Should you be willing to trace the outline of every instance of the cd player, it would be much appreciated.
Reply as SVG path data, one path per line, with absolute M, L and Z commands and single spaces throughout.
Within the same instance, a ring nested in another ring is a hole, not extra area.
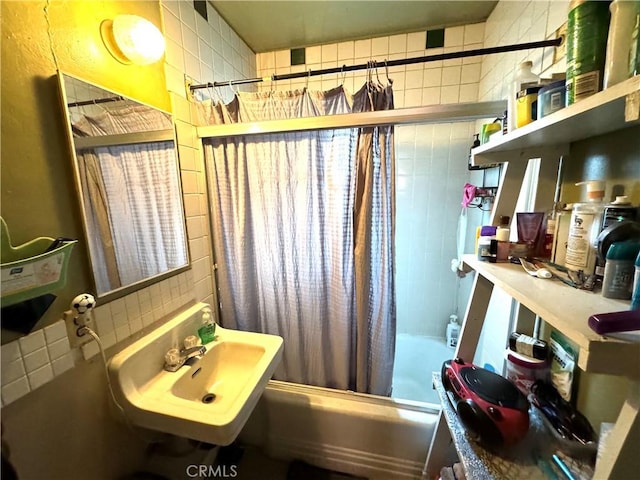
M 456 358 L 444 362 L 442 368 L 442 377 L 443 385 L 451 402 L 455 408 L 462 425 L 472 438 L 479 443 L 492 449 L 517 443 L 526 435 L 529 427 L 529 404 L 527 399 L 513 383 L 498 374 Z

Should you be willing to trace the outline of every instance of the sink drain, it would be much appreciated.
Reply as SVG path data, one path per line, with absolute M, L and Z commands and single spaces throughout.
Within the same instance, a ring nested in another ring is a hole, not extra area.
M 212 393 L 207 393 L 209 394 L 205 394 L 202 398 L 202 402 L 206 404 L 212 403 L 215 400 L 216 396 L 216 395 Z

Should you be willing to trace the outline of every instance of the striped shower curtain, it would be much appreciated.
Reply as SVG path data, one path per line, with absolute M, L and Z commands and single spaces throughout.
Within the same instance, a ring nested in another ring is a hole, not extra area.
M 393 127 L 328 129 L 204 140 L 204 147 L 210 198 L 214 249 L 222 324 L 230 328 L 274 334 L 284 337 L 284 358 L 274 378 L 292 382 L 390 396 L 395 346 L 396 313 L 394 289 L 394 188 Z M 391 88 L 369 82 L 352 97 L 341 87 L 325 92 L 299 91 L 240 94 L 229 105 L 199 103 L 200 114 L 211 124 L 319 116 L 393 108 Z

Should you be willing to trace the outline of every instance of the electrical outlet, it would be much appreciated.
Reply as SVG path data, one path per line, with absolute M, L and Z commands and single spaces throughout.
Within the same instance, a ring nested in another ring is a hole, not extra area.
M 566 56 L 567 31 L 567 22 L 566 22 L 555 31 L 555 38 L 562 38 L 562 43 L 554 49 L 553 64 L 557 63 L 557 61 Z
M 76 323 L 76 317 L 77 313 L 71 310 L 63 312 L 63 318 L 65 322 L 69 341 L 71 348 L 77 348 L 93 339 L 90 334 L 78 335 L 78 330 L 83 326 Z M 87 326 L 92 327 L 93 323 L 92 313 L 85 316 L 84 325 Z

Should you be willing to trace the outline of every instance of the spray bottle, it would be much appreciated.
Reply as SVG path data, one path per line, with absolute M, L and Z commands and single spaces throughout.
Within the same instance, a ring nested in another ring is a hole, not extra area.
M 595 243 L 601 223 L 601 219 L 604 206 L 603 202 L 605 187 L 605 181 L 587 181 L 576 183 L 576 185 L 586 185 L 587 197 L 587 202 L 574 203 L 570 223 L 565 262 L 567 268 L 574 271 L 582 271 L 586 277 L 594 275 L 597 255 Z

